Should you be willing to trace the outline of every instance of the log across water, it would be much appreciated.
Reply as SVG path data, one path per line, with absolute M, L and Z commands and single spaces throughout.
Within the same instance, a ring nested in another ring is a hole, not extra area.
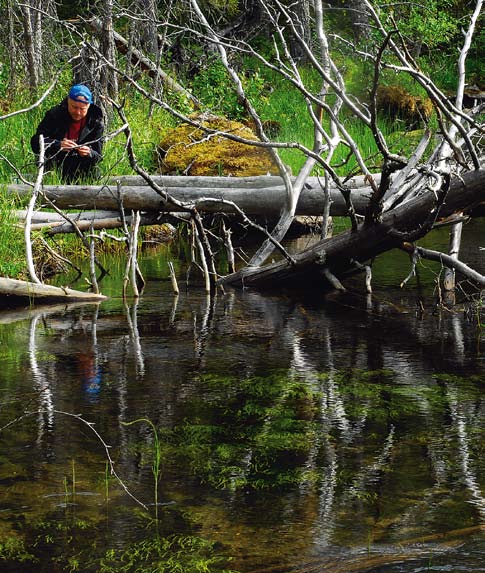
M 353 272 L 363 263 L 385 251 L 400 245 L 404 240 L 395 237 L 414 230 L 414 241 L 429 230 L 424 223 L 435 208 L 435 195 L 430 192 L 417 197 L 385 213 L 381 220 L 372 224 L 360 225 L 356 231 L 345 232 L 333 238 L 327 239 L 293 256 L 293 262 L 284 261 L 257 268 L 247 268 L 220 279 L 220 284 L 263 287 L 286 283 L 309 275 L 321 278 L 322 274 L 344 277 Z M 158 177 L 158 185 L 172 185 L 165 189 L 178 200 L 186 202 L 208 212 L 231 212 L 230 206 L 219 201 L 203 201 L 207 198 L 234 201 L 248 215 L 278 215 L 286 202 L 286 192 L 279 177 L 238 178 Z M 139 210 L 151 214 L 174 210 L 159 194 L 136 178 L 119 178 L 117 185 L 93 186 L 44 186 L 43 192 L 62 209 L 118 209 L 121 201 L 125 209 Z M 447 217 L 458 212 L 470 213 L 472 209 L 485 201 L 485 169 L 468 172 L 453 180 L 445 201 L 440 208 L 440 217 Z M 321 213 L 324 195 L 319 179 L 310 178 L 301 195 L 296 214 L 317 215 Z M 364 178 L 357 178 L 349 183 L 356 212 L 365 212 L 371 193 Z M 339 190 L 331 189 L 331 214 L 346 214 L 347 208 Z M 31 195 L 31 187 L 24 185 L 9 185 L 7 191 L 26 197 Z M 211 187 L 198 186 L 210 179 Z M 421 235 L 415 233 L 421 225 L 423 230 Z
M 234 213 L 234 208 L 222 202 L 224 200 L 233 202 L 249 216 L 279 216 L 286 203 L 287 193 L 280 177 L 272 176 L 240 178 L 220 177 L 181 177 L 159 176 L 154 178 L 155 182 L 164 187 L 166 193 L 189 207 L 195 204 L 201 213 Z M 120 177 L 118 186 L 113 179 L 106 185 L 83 186 L 79 185 L 45 185 L 42 192 L 61 209 L 93 209 L 118 210 L 121 201 L 125 209 L 149 212 L 175 212 L 181 210 L 166 202 L 162 196 L 142 182 L 140 177 Z M 308 179 L 302 192 L 298 203 L 296 215 L 322 215 L 324 205 L 325 195 L 318 178 L 313 177 Z M 363 213 L 367 206 L 372 192 L 370 187 L 366 186 L 364 178 L 358 177 L 347 182 L 356 213 Z M 330 188 L 330 213 L 334 216 L 343 216 L 347 214 L 347 206 L 341 192 L 335 188 Z M 7 185 L 8 192 L 23 197 L 29 197 L 33 191 L 29 185 Z M 211 202 L 203 200 L 211 198 Z

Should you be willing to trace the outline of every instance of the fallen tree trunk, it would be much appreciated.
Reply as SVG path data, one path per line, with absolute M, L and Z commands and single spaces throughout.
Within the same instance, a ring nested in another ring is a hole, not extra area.
M 121 228 L 124 224 L 131 225 L 133 220 L 132 215 L 125 214 L 124 221 L 122 219 L 118 211 L 110 211 L 102 210 L 100 211 L 80 211 L 75 213 L 69 212 L 68 215 L 75 225 L 75 226 L 66 220 L 65 216 L 59 213 L 50 211 L 36 211 L 32 214 L 30 227 L 31 231 L 45 230 L 48 236 L 52 236 L 56 234 L 67 233 L 73 233 L 78 231 L 103 230 Z M 189 218 L 187 213 L 159 214 L 154 212 L 146 214 L 140 216 L 140 226 L 162 225 L 167 223 L 175 226 L 180 220 Z M 27 214 L 27 210 L 17 210 L 13 213 L 21 223 L 26 219 Z
M 0 307 L 6 307 L 21 304 L 38 304 L 68 302 L 99 302 L 108 298 L 104 295 L 79 291 L 64 287 L 59 287 L 7 278 L 0 278 Z
M 124 223 L 116 213 L 113 217 L 91 220 L 87 219 L 83 219 L 75 222 L 77 230 L 85 232 L 91 230 L 109 230 L 123 227 Z M 57 234 L 70 233 L 77 231 L 72 224 L 67 222 L 52 222 L 48 223 L 38 223 L 30 225 L 32 231 L 47 229 L 47 235 L 52 236 Z M 150 225 L 161 224 L 156 215 L 140 217 L 139 225 Z M 133 218 L 129 215 L 126 219 L 126 224 L 131 226 Z
M 119 211 L 106 211 L 100 210 L 98 211 L 80 211 L 76 213 L 70 212 L 69 215 L 70 219 L 76 222 L 83 220 L 86 221 L 95 221 L 101 219 L 113 218 L 119 216 Z M 33 211 L 31 219 L 33 225 L 45 223 L 47 224 L 54 223 L 66 222 L 66 220 L 60 213 L 49 211 Z M 20 220 L 24 220 L 27 214 L 27 210 L 17 210 L 12 213 Z
M 69 223 L 61 214 L 53 213 L 37 212 L 32 218 L 32 222 L 29 228 L 33 231 L 46 230 L 47 234 L 51 236 L 56 234 L 77 232 L 76 230 L 83 231 L 121 228 L 124 224 L 131 225 L 133 220 L 132 215 L 126 215 L 124 223 L 118 211 L 100 211 L 99 213 L 95 213 L 85 214 L 82 212 L 73 217 L 69 214 L 74 224 Z M 140 225 L 159 225 L 164 223 L 166 218 L 173 222 L 173 216 L 160 216 L 155 213 L 140 216 Z M 22 210 L 15 213 L 21 221 L 25 219 L 25 214 Z
M 109 186 L 47 185 L 43 187 L 43 194 L 60 209 L 90 209 L 117 210 L 121 201 L 125 210 L 136 210 L 146 212 L 180 212 L 180 207 L 171 204 L 163 199 L 157 192 L 145 185 Z M 225 213 L 232 214 L 236 211 L 230 205 L 214 201 L 204 202 L 207 198 L 233 202 L 248 216 L 278 216 L 286 203 L 286 190 L 282 184 L 256 189 L 236 187 L 239 182 L 237 178 L 227 178 L 225 187 L 208 187 L 204 188 L 183 186 L 164 187 L 168 195 L 190 207 L 195 205 L 201 213 Z M 296 215 L 318 216 L 322 214 L 324 205 L 325 195 L 319 184 L 313 185 L 308 183 L 301 194 L 296 211 Z M 361 187 L 351 190 L 351 198 L 356 212 L 363 214 L 368 205 L 372 190 L 368 187 Z M 330 215 L 335 216 L 345 216 L 348 210 L 347 205 L 340 191 L 333 188 L 330 193 L 331 198 Z M 32 192 L 30 185 L 7 185 L 7 191 L 20 197 L 29 197 Z
M 413 233 L 415 240 L 425 235 L 430 229 L 424 225 L 435 207 L 436 199 L 434 193 L 429 192 L 419 197 L 383 214 L 381 221 L 369 224 L 361 224 L 356 231 L 348 230 L 332 238 L 322 240 L 308 248 L 292 256 L 293 261 L 284 260 L 262 267 L 246 267 L 237 272 L 219 279 L 218 284 L 245 287 L 253 286 L 258 288 L 296 286 L 304 281 L 306 287 L 314 281 L 315 286 L 321 287 L 325 283 L 329 284 L 328 278 L 323 280 L 324 275 L 341 279 L 360 271 L 366 262 L 385 251 L 398 247 L 406 241 L 406 234 Z M 456 212 L 469 211 L 485 199 L 485 170 L 469 171 L 461 177 L 453 179 L 445 200 L 439 209 L 439 217 L 447 217 Z
M 154 182 L 162 187 L 215 188 L 220 188 L 229 189 L 233 188 L 248 189 L 264 189 L 270 187 L 284 186 L 283 180 L 280 176 L 274 175 L 264 175 L 240 177 L 216 176 L 199 176 L 153 175 L 151 177 Z M 108 179 L 108 185 L 115 185 L 119 182 L 123 186 L 127 185 L 132 186 L 147 186 L 146 182 L 140 175 L 124 175 L 120 176 L 113 176 Z M 344 184 L 351 189 L 360 189 L 364 187 L 368 187 L 368 178 L 363 175 L 358 175 L 348 179 Z M 306 179 L 307 186 L 317 189 L 321 188 L 322 179 L 318 177 L 310 176 Z M 379 185 L 381 178 L 381 174 L 377 173 L 372 175 L 375 182 Z M 289 178 L 293 183 L 297 178 L 293 176 Z M 335 189 L 337 187 L 332 182 L 330 187 Z

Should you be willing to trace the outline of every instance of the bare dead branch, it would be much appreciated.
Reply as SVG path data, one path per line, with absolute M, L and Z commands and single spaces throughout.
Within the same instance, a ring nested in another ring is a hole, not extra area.
M 438 251 L 417 246 L 413 246 L 412 248 L 416 253 L 419 256 L 426 259 L 439 262 L 444 266 L 454 270 L 458 272 L 473 283 L 481 288 L 485 288 L 485 276 L 479 273 L 462 262 L 450 255 Z M 403 250 L 409 251 L 409 246 L 403 245 Z

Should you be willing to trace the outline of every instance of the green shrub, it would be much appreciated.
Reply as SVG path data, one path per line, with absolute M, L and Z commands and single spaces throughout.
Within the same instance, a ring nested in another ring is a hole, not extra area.
M 202 68 L 194 78 L 192 82 L 192 90 L 208 109 L 217 115 L 221 115 L 233 119 L 242 119 L 247 118 L 247 113 L 243 105 L 239 100 L 235 87 L 232 81 L 223 65 L 219 60 L 215 60 Z M 256 102 L 264 98 L 265 84 L 264 79 L 256 68 L 254 71 L 239 72 L 245 93 L 249 100 Z

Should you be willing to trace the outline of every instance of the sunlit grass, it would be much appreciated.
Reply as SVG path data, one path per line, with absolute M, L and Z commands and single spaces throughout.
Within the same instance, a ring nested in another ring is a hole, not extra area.
M 290 143 L 288 147 L 279 150 L 280 157 L 295 175 L 306 161 L 305 152 L 290 146 L 296 143 L 310 150 L 313 146 L 314 132 L 313 122 L 305 100 L 297 87 L 289 87 L 287 82 L 278 75 L 268 74 L 267 79 L 272 88 L 270 95 L 259 103 L 258 109 L 263 119 L 277 121 L 280 127 L 276 141 Z M 344 108 L 341 119 L 347 132 L 356 144 L 363 159 L 369 169 L 379 171 L 382 159 L 370 128 Z M 402 137 L 405 125 L 391 122 L 383 118 L 379 118 L 379 127 L 391 146 L 396 146 L 395 152 L 408 153 L 416 143 L 415 138 Z M 330 162 L 331 167 L 341 176 L 361 171 L 356 159 L 349 151 L 349 146 L 342 142 L 335 151 Z M 348 71 L 350 78 L 347 88 L 361 98 L 364 91 L 362 84 L 362 69 L 357 73 L 355 65 L 350 65 Z M 314 70 L 302 70 L 301 75 L 307 89 L 314 94 L 318 94 L 321 80 Z M 314 174 L 321 174 L 325 171 L 323 165 L 317 165 L 314 170 Z M 323 127 L 329 132 L 329 119 L 323 117 Z M 329 95 L 326 102 L 331 105 L 333 96 Z M 324 152 L 321 157 L 326 160 Z
M 17 170 L 29 181 L 33 181 L 37 172 L 36 158 L 30 147 L 30 140 L 46 111 L 61 101 L 65 95 L 67 87 L 62 83 L 39 107 L 0 121 L 0 140 L 2 144 L 0 160 L 0 183 L 14 183 L 21 182 Z M 175 124 L 172 116 L 160 108 L 154 107 L 151 114 L 149 103 L 132 94 L 125 101 L 124 110 L 131 129 L 138 162 L 147 171 L 152 172 L 156 171 L 156 147 L 162 130 Z M 121 121 L 114 110 L 111 110 L 107 119 L 106 133 L 108 140 L 104 146 L 104 158 L 100 165 L 102 176 L 129 174 L 133 172 L 126 153 L 126 135 L 121 133 L 112 138 L 108 136 L 114 133 L 121 125 Z M 8 111 L 26 109 L 34 103 L 35 99 L 27 100 L 20 96 L 15 100 L 10 102 Z M 45 174 L 45 184 L 57 184 L 61 182 L 58 174 L 51 172 Z

